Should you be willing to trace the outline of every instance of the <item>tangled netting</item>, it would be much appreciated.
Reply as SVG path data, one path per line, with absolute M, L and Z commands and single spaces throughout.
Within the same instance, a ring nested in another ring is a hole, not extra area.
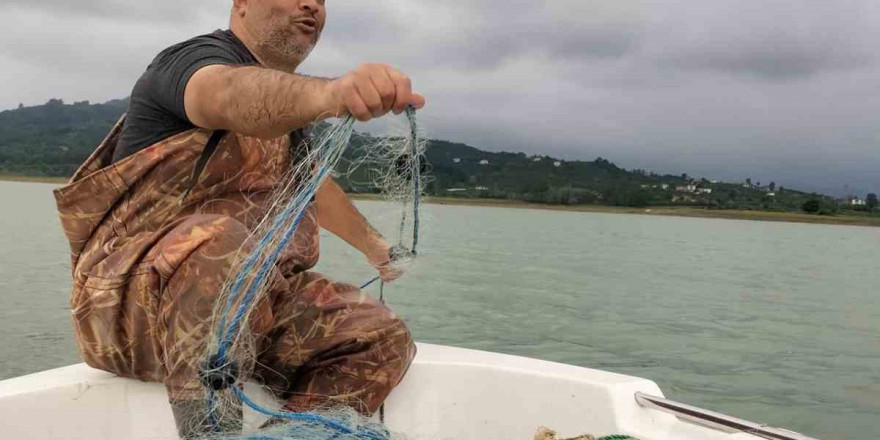
M 425 144 L 419 135 L 414 109 L 410 107 L 406 112 L 408 128 L 404 135 L 380 138 L 367 143 L 365 136 L 352 140 L 354 119 L 349 117 L 339 123 L 326 127 L 314 137 L 311 147 L 304 158 L 296 163 L 272 197 L 270 212 L 258 225 L 247 242 L 250 250 L 246 255 L 241 255 L 231 271 L 215 309 L 212 334 L 201 370 L 200 381 L 206 391 L 208 419 L 193 422 L 212 427 L 211 439 L 306 439 L 310 440 L 349 439 L 388 440 L 391 434 L 379 424 L 371 422 L 352 410 L 344 408 L 328 408 L 305 413 L 291 413 L 263 407 L 243 391 L 242 382 L 251 376 L 255 361 L 254 338 L 249 332 L 249 319 L 256 305 L 267 293 L 272 271 L 302 221 L 308 206 L 324 180 L 334 174 L 347 174 L 369 179 L 376 192 L 381 192 L 385 199 L 399 203 L 400 218 L 391 264 L 403 266 L 411 263 L 416 255 L 419 237 L 419 215 L 421 192 L 426 182 L 423 170 Z M 240 433 L 242 405 L 271 418 L 271 427 L 249 434 Z

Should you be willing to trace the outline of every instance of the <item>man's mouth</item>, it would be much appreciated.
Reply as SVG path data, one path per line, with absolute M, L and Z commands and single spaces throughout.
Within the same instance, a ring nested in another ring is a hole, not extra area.
M 301 18 L 294 21 L 294 25 L 300 29 L 307 33 L 313 33 L 317 31 L 317 20 L 310 18 Z

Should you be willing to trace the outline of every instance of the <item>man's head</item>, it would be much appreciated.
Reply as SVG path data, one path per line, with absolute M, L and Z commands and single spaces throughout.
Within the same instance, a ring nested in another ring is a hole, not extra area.
M 325 0 L 234 0 L 231 22 L 231 28 L 255 54 L 260 61 L 268 67 L 293 72 L 302 61 L 306 58 L 317 43 L 324 27 L 326 17 Z

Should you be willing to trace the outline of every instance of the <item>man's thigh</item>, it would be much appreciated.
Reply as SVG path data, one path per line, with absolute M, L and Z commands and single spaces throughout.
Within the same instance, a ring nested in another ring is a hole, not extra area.
M 265 349 L 259 356 L 257 374 L 263 382 L 279 395 L 289 399 L 289 410 L 309 410 L 310 402 L 324 398 L 352 406 L 364 413 L 374 412 L 402 378 L 415 355 L 415 348 L 409 331 L 401 319 L 387 307 L 354 286 L 333 282 L 319 274 L 306 272 L 289 279 L 289 290 L 275 295 L 273 307 L 274 320 Z M 297 405 L 298 398 L 304 405 Z

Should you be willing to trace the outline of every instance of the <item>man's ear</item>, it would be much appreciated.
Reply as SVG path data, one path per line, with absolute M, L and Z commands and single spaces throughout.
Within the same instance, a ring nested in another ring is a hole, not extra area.
M 240 16 L 244 16 L 249 2 L 248 0 L 233 0 L 233 7 L 232 14 Z

